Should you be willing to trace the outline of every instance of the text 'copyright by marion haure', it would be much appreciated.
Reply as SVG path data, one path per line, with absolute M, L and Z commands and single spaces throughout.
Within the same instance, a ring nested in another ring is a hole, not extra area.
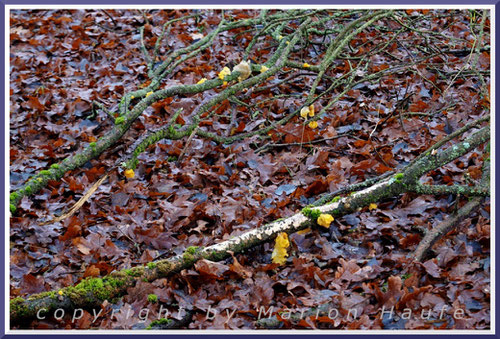
M 266 318 L 270 318 L 277 314 L 284 320 L 299 320 L 307 318 L 318 319 L 325 316 L 332 320 L 338 319 L 342 319 L 346 321 L 354 321 L 361 315 L 356 308 L 341 311 L 337 308 L 306 308 L 298 310 L 294 310 L 286 308 L 282 309 L 277 309 L 272 306 L 266 307 L 262 306 L 256 310 L 258 320 Z M 439 309 L 420 309 L 417 311 L 407 308 L 395 311 L 394 307 L 388 308 L 383 307 L 379 309 L 379 317 L 384 320 L 395 318 L 408 320 L 411 319 L 421 319 L 425 320 L 436 319 L 443 320 L 446 316 L 450 316 L 456 319 L 463 319 L 465 316 L 465 310 L 460 308 L 451 308 L 445 304 Z M 131 309 L 123 310 L 118 308 L 108 312 L 104 312 L 103 309 L 93 309 L 89 312 L 93 318 L 92 323 L 105 317 L 116 318 L 123 318 L 130 319 L 135 318 L 140 324 L 152 319 L 153 312 L 147 308 L 143 308 L 137 311 Z M 37 319 L 42 320 L 52 318 L 56 320 L 60 320 L 69 316 L 72 322 L 79 320 L 84 316 L 84 310 L 80 308 L 71 311 L 67 311 L 61 308 L 49 313 L 47 309 L 42 308 L 37 313 Z M 233 318 L 238 310 L 225 309 L 220 311 L 209 306 L 206 311 L 199 311 L 205 313 L 206 320 L 213 320 L 217 317 L 223 317 L 228 321 Z M 157 320 L 170 318 L 174 314 L 160 304 L 160 309 L 154 312 L 154 316 Z M 177 319 L 182 318 L 185 313 L 185 309 L 181 307 L 176 310 L 175 315 Z

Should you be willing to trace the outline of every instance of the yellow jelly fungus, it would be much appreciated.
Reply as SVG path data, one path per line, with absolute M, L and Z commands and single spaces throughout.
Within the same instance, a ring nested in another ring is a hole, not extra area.
M 315 113 L 314 106 L 315 105 L 310 105 L 309 108 L 309 116 L 312 117 L 313 117 Z
M 154 91 L 149 91 L 151 92 L 146 93 L 146 98 L 154 93 L 152 92 Z
M 205 78 L 203 78 L 197 82 L 198 86 L 200 84 L 202 84 L 208 80 Z
M 290 244 L 288 239 L 288 235 L 286 233 L 282 232 L 276 237 L 275 242 L 275 247 L 272 254 L 272 262 L 277 264 L 282 265 L 286 262 L 286 258 L 288 255 L 286 248 L 288 248 Z
M 133 169 L 127 169 L 126 171 L 125 169 L 124 175 L 125 173 L 125 177 L 129 179 L 134 178 L 135 174 Z
M 369 207 L 368 207 L 370 211 L 376 209 L 377 209 L 378 206 L 376 206 L 378 205 L 374 203 L 370 203 Z
M 320 214 L 320 215 L 317 220 L 317 224 L 324 227 L 329 228 L 331 223 L 334 219 L 330 214 Z
M 307 125 L 312 129 L 314 129 L 318 127 L 318 125 L 317 121 L 312 121 Z
M 307 63 L 303 63 L 303 67 L 305 68 L 309 68 L 311 66 Z
M 260 71 L 262 73 L 266 72 L 269 68 L 264 65 L 262 65 Z
M 303 107 L 300 112 L 301 117 L 305 119 L 306 119 L 309 113 L 309 108 L 307 107 Z
M 240 82 L 248 78 L 251 74 L 251 68 L 249 62 L 250 61 L 243 61 L 241 62 L 233 68 L 233 72 L 239 72 L 240 74 L 238 78 L 239 83 Z
M 218 75 L 219 79 L 223 80 L 226 75 L 230 75 L 231 73 L 230 69 L 228 67 L 224 67 L 221 72 L 220 71 Z

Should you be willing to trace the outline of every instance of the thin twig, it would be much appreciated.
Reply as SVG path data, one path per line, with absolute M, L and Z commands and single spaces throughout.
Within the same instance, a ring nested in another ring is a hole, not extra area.
M 116 28 L 117 26 L 117 22 L 115 20 L 106 10 L 102 9 L 100 10 L 107 15 L 112 21 L 113 22 L 113 26 Z
M 197 125 L 191 133 L 188 138 L 183 149 L 180 154 L 177 160 L 178 165 L 181 161 L 189 146 L 194 136 L 196 135 L 199 128 L 199 125 Z
M 67 218 L 72 216 L 75 212 L 79 210 L 83 205 L 97 189 L 104 181 L 109 175 L 109 171 L 108 173 L 104 174 L 99 180 L 88 189 L 84 196 L 83 196 L 71 207 L 69 211 L 60 216 L 53 219 L 47 222 L 43 222 L 39 224 L 41 225 L 45 225 L 54 223 L 59 222 Z
M 254 153 L 258 153 L 262 152 L 268 148 L 280 147 L 297 146 L 304 145 L 321 143 L 327 141 L 332 140 L 343 137 L 349 135 L 349 133 L 344 133 L 346 134 L 340 134 L 333 137 L 326 138 L 314 140 L 307 142 L 303 143 L 299 142 L 287 143 L 275 144 L 269 143 L 260 147 L 254 151 L 256 152 Z

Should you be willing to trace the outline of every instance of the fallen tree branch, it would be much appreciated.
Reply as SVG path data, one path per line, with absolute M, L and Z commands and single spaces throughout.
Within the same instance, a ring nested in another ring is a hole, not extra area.
M 417 261 L 421 261 L 426 254 L 439 239 L 458 226 L 460 222 L 480 206 L 483 199 L 482 197 L 474 197 L 454 214 L 426 233 L 424 237 L 413 254 L 414 260 Z M 481 180 L 480 186 L 489 187 L 490 175 L 490 160 L 486 158 L 483 168 L 483 174 Z
M 50 180 L 59 180 L 69 171 L 80 167 L 90 160 L 97 157 L 114 144 L 126 133 L 136 119 L 151 105 L 156 102 L 176 95 L 195 94 L 219 87 L 224 83 L 238 79 L 239 72 L 234 72 L 223 79 L 218 78 L 209 80 L 202 84 L 180 85 L 157 90 L 164 78 L 175 70 L 178 65 L 194 56 L 209 46 L 218 33 L 242 26 L 254 24 L 259 19 L 245 20 L 229 23 L 222 21 L 215 30 L 197 42 L 184 48 L 176 50 L 167 57 L 165 61 L 152 72 L 151 82 L 147 87 L 125 94 L 120 101 L 119 108 L 120 116 L 115 119 L 115 125 L 110 131 L 95 142 L 92 142 L 77 154 L 68 157 L 58 164 L 53 164 L 49 169 L 43 170 L 31 177 L 25 184 L 10 195 L 10 209 L 13 214 L 17 205 L 23 197 L 32 195 L 47 185 Z M 301 36 L 302 31 L 319 24 L 307 18 L 296 32 L 290 35 L 290 39 L 283 39 L 273 55 L 265 64 L 269 69 L 265 72 L 229 87 L 197 107 L 193 113 L 194 123 L 186 127 L 181 131 L 170 130 L 166 138 L 177 139 L 191 134 L 199 120 L 199 116 L 216 104 L 224 100 L 245 88 L 264 82 L 268 78 L 281 70 L 287 60 L 287 56 Z M 128 105 L 132 98 L 142 98 L 129 112 Z M 272 16 L 275 19 L 287 19 L 289 15 Z M 260 70 L 260 66 L 253 66 L 254 71 Z
M 139 280 L 153 281 L 191 267 L 200 259 L 204 259 L 212 261 L 220 261 L 231 256 L 231 252 L 238 253 L 275 239 L 277 235 L 283 232 L 290 234 L 315 225 L 318 214 L 325 213 L 338 217 L 355 211 L 372 203 L 407 192 L 409 188 L 416 185 L 421 175 L 446 164 L 462 156 L 489 139 L 489 127 L 484 127 L 460 143 L 445 150 L 438 155 L 427 155 L 403 171 L 360 191 L 318 207 L 307 207 L 300 212 L 288 218 L 276 221 L 217 244 L 205 248 L 189 247 L 183 254 L 150 263 L 144 266 L 140 266 L 115 272 L 103 278 L 84 279 L 78 285 L 66 287 L 58 291 L 54 291 L 33 295 L 25 299 L 20 297 L 12 299 L 10 303 L 10 315 L 12 323 L 18 323 L 23 320 L 34 319 L 40 311 L 49 312 L 59 308 L 63 309 L 86 308 L 98 307 L 105 300 L 112 300 L 123 295 L 129 287 L 133 286 Z
M 453 229 L 458 226 L 460 222 L 480 206 L 482 199 L 481 197 L 475 197 L 462 207 L 454 214 L 431 230 L 426 235 L 420 242 L 417 248 L 412 256 L 415 261 L 421 261 L 424 256 L 430 249 L 440 238 L 448 233 Z
M 451 186 L 445 185 L 426 185 L 418 184 L 411 187 L 409 191 L 419 194 L 430 195 L 453 194 L 461 194 L 469 196 L 489 196 L 490 194 L 489 187 L 479 186 L 452 185 Z
M 66 158 L 60 163 L 51 165 L 49 169 L 43 170 L 31 177 L 22 187 L 11 193 L 10 198 L 10 209 L 13 214 L 17 205 L 23 197 L 32 195 L 47 185 L 50 180 L 59 180 L 69 171 L 79 168 L 88 161 L 97 157 L 114 144 L 126 133 L 136 119 L 154 102 L 179 94 L 193 94 L 202 92 L 222 85 L 223 81 L 219 79 L 212 80 L 200 85 L 186 85 L 174 86 L 155 92 L 153 96 L 147 94 L 156 90 L 160 85 L 162 80 L 169 74 L 181 63 L 192 57 L 203 49 L 208 47 L 218 33 L 242 26 L 254 24 L 258 19 L 246 19 L 224 25 L 224 21 L 215 30 L 196 43 L 174 51 L 167 57 L 165 61 L 152 72 L 151 82 L 147 87 L 125 94 L 120 101 L 119 108 L 120 116 L 115 119 L 115 125 L 110 131 L 95 142 L 90 143 L 85 148 L 74 155 Z M 127 107 L 133 97 L 142 99 L 129 111 Z M 227 77 L 227 81 L 237 79 L 237 74 Z M 288 17 L 287 15 L 279 15 L 272 18 L 279 18 Z

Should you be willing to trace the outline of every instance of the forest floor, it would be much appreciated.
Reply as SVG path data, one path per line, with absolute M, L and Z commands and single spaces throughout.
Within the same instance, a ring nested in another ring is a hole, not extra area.
M 388 18 L 358 34 L 325 74 L 333 78 L 342 76 L 359 62 L 355 57 L 387 43 L 387 48 L 370 56 L 366 68 L 358 70 L 357 77 L 384 70 L 395 70 L 377 81 L 361 83 L 345 93 L 317 120 L 318 127 L 303 124 L 300 115 L 264 135 L 257 135 L 226 145 L 195 135 L 186 147 L 186 139 L 160 141 L 140 155 L 134 179 L 115 170 L 76 214 L 58 223 L 40 224 L 69 209 L 105 173 L 143 133 L 161 125 L 179 108 L 184 109 L 177 121 L 181 126 L 195 106 L 223 89 L 217 88 L 191 95 L 179 95 L 156 102 L 144 111 L 117 145 L 96 158 L 20 202 L 10 224 L 10 297 L 24 296 L 77 284 L 83 277 L 101 277 L 118 270 L 181 254 L 190 246 L 206 247 L 277 219 L 293 215 L 323 194 L 403 167 L 441 138 L 488 113 L 490 101 L 483 94 L 480 79 L 465 67 L 473 61 L 489 85 L 490 50 L 472 53 L 475 30 L 482 15 L 477 11 L 406 11 L 429 31 L 437 32 L 433 50 L 466 51 L 429 56 L 426 37 Z M 63 328 L 138 329 L 147 327 L 166 308 L 173 319 L 183 317 L 178 308 L 190 310 L 191 320 L 180 328 L 199 329 L 255 329 L 261 308 L 299 313 L 329 302 L 340 314 L 334 320 L 326 316 L 281 322 L 280 328 L 379 329 L 488 329 L 490 325 L 490 199 L 435 245 L 429 257 L 417 264 L 410 257 L 425 233 L 468 200 L 458 195 L 420 195 L 407 193 L 334 220 L 337 236 L 328 230 L 315 229 L 290 235 L 289 257 L 284 265 L 272 264 L 273 243 L 262 245 L 218 263 L 203 260 L 171 277 L 137 284 L 120 300 L 102 306 L 103 312 L 97 319 L 87 310 L 75 321 L 70 314 L 58 321 L 51 315 L 24 325 L 37 329 Z M 146 86 L 147 68 L 141 48 L 139 28 L 144 27 L 145 45 L 152 49 L 165 21 L 194 13 L 189 11 L 79 10 L 18 10 L 11 12 L 10 51 L 10 191 L 20 188 L 31 176 L 95 141 L 114 125 L 104 111 L 91 120 L 92 101 L 98 101 L 114 112 L 123 93 Z M 268 126 L 300 106 L 315 77 L 305 66 L 300 75 L 287 79 L 292 69 L 277 73 L 262 85 L 277 85 L 266 90 L 253 92 L 244 105 L 226 100 L 199 127 L 226 137 Z M 160 88 L 216 78 L 223 67 L 237 65 L 255 32 L 240 28 L 220 33 L 208 49 L 181 64 Z M 159 55 L 187 46 L 214 29 L 220 21 L 221 11 L 204 10 L 196 17 L 174 22 L 159 49 Z M 425 176 L 422 182 L 438 184 L 464 184 L 481 179 L 482 147 Z M 325 50 L 321 37 L 313 36 L 309 44 L 292 55 L 297 62 L 314 65 Z M 258 63 L 274 50 L 277 41 L 265 35 L 249 58 Z M 259 16 L 259 10 L 231 10 L 224 14 L 234 20 Z M 315 103 L 317 113 L 339 92 L 334 91 Z M 489 19 L 484 25 L 483 46 L 489 46 Z M 381 311 L 392 306 L 399 317 L 384 316 Z M 400 316 L 406 308 L 414 312 L 409 320 Z M 220 316 L 206 319 L 208 310 L 216 310 Z M 149 309 L 146 321 L 140 320 L 139 311 Z M 346 311 L 356 309 L 357 319 L 349 319 Z M 398 72 L 398 65 L 415 64 Z M 462 308 L 463 317 L 455 315 Z

